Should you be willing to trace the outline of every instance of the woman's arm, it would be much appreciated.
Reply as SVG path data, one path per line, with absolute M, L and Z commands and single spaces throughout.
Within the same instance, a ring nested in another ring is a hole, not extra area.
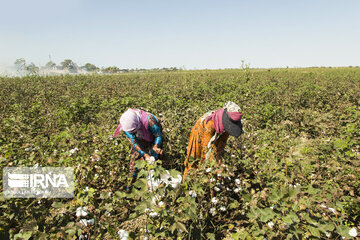
M 139 144 L 136 139 L 136 135 L 132 133 L 124 131 L 125 134 L 130 143 L 130 144 L 135 150 L 136 151 L 140 154 L 141 157 L 144 157 L 146 153 Z
M 151 155 L 152 155 L 157 158 L 159 154 L 162 154 L 162 150 L 161 148 L 162 146 L 163 136 L 160 124 L 159 123 L 155 118 L 154 116 L 150 115 L 149 116 L 149 123 L 148 121 L 149 130 L 154 136 L 155 137 L 153 150 L 152 149 Z M 152 151 L 153 152 L 155 153 L 153 155 Z

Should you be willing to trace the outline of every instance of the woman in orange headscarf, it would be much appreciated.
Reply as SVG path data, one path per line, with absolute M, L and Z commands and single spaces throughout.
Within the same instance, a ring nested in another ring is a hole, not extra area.
M 216 111 L 211 111 L 203 115 L 196 123 L 192 129 L 187 150 L 187 157 L 184 163 L 185 166 L 184 179 L 190 169 L 198 167 L 198 162 L 211 161 L 217 160 L 216 161 L 221 164 L 220 160 L 228 138 L 231 135 L 236 137 L 240 136 L 243 131 L 241 121 L 242 114 L 241 109 L 238 105 L 232 102 L 227 102 L 224 107 Z

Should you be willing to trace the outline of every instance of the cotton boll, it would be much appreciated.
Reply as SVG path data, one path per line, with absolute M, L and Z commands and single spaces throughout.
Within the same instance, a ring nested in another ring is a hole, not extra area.
M 267 225 L 271 228 L 273 228 L 275 224 L 271 221 L 270 222 L 269 221 Z
M 95 224 L 94 223 L 94 219 L 86 220 L 88 219 L 82 219 L 79 221 L 82 225 L 86 226 Z
M 84 240 L 88 239 L 88 235 L 82 235 L 82 234 L 79 236 L 79 240 Z
M 120 240 L 128 240 L 129 234 L 126 230 L 121 229 L 121 230 L 118 231 L 118 233 Z
M 88 215 L 88 212 L 86 207 L 78 207 L 76 210 L 76 216 L 78 217 L 82 216 L 84 217 Z
M 151 218 L 155 218 L 159 216 L 159 214 L 155 212 L 151 212 L 149 215 Z
M 147 163 L 152 164 L 155 162 L 155 157 L 151 156 L 149 162 Z
M 336 212 L 334 208 L 328 208 L 329 210 L 335 214 L 336 214 Z
M 218 199 L 215 197 L 214 196 L 211 200 L 212 203 L 216 205 L 218 203 Z
M 357 230 L 355 228 L 351 228 L 349 231 L 349 235 L 353 237 L 356 237 L 357 235 Z
M 189 196 L 190 196 L 194 198 L 198 197 L 197 196 L 196 192 L 191 190 L 190 192 L 189 190 Z
M 212 216 L 215 216 L 216 214 L 217 213 L 215 208 L 211 208 L 210 211 L 209 211 Z

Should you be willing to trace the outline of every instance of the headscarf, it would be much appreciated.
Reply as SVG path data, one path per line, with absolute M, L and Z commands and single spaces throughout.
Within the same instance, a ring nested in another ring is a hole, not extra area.
M 238 105 L 230 101 L 224 105 L 224 108 L 222 108 L 214 112 L 213 114 L 206 118 L 206 123 L 211 119 L 213 120 L 216 133 L 220 135 L 221 134 L 225 132 L 225 130 L 223 124 L 222 118 L 224 111 L 224 109 L 226 109 L 228 114 L 231 119 L 237 122 L 240 121 L 242 116 L 241 109 Z
M 124 112 L 120 118 L 120 122 L 114 134 L 114 138 L 115 137 L 122 131 L 131 132 L 135 131 L 141 127 L 141 121 L 140 116 L 137 112 L 132 109 L 128 109 L 128 110 Z
M 153 135 L 148 129 L 148 124 L 149 118 L 146 112 L 142 110 L 136 109 L 129 109 L 121 116 L 120 121 L 120 123 L 117 128 L 113 136 L 114 137 L 118 136 L 121 132 L 121 131 L 132 132 L 137 131 L 141 131 L 141 135 L 143 139 L 149 142 L 153 141 Z
M 205 123 L 207 123 L 211 118 L 213 121 L 216 133 L 221 134 L 225 132 L 225 130 L 222 121 L 222 117 L 224 112 L 224 108 L 221 108 L 213 113 L 213 114 L 206 118 Z

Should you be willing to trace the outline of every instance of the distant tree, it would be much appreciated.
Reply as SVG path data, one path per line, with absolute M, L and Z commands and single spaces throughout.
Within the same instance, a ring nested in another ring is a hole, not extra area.
M 56 65 L 54 62 L 50 61 L 46 63 L 45 67 L 48 69 L 55 69 Z
M 86 63 L 82 68 L 83 69 L 86 71 L 90 72 L 99 70 L 99 68 L 95 66 L 96 65 L 90 63 Z
M 14 63 L 17 70 L 17 71 L 21 71 L 26 70 L 26 62 L 24 58 L 18 58 L 20 59 L 16 59 L 16 61 Z
M 77 66 L 73 61 L 69 59 L 65 59 L 62 63 L 61 61 L 61 65 L 63 69 L 66 69 L 70 71 L 71 72 L 77 72 Z
M 33 63 L 28 64 L 30 65 L 26 65 L 25 70 L 26 68 L 26 71 L 30 74 L 37 74 L 39 70 L 39 67 L 38 67 Z
M 120 69 L 118 67 L 114 66 L 110 67 L 108 67 L 103 69 L 102 71 L 105 73 L 109 73 L 111 74 L 120 72 Z

